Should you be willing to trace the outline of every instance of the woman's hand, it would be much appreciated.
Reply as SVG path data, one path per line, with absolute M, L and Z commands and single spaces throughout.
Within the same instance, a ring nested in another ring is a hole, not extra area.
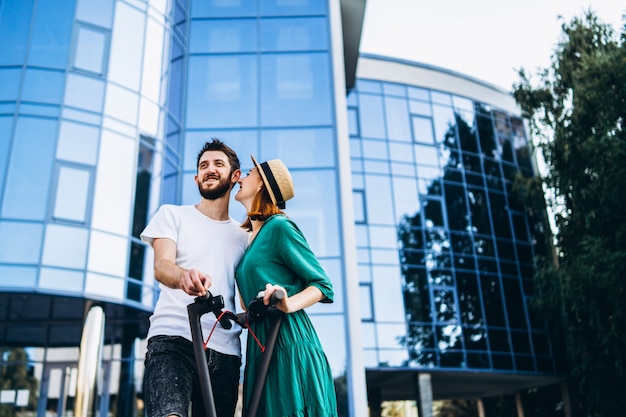
M 271 296 L 276 291 L 284 291 L 284 298 L 275 305 L 276 308 L 285 313 L 292 313 L 310 306 L 322 300 L 323 296 L 322 292 L 316 287 L 310 286 L 298 293 L 291 296 L 289 296 L 284 288 L 278 285 L 274 285 L 267 283 L 265 289 L 263 299 L 264 304 L 269 305 Z

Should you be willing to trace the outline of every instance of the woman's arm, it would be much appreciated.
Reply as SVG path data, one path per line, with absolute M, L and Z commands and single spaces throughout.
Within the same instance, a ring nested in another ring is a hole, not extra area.
M 322 300 L 324 297 L 320 289 L 314 286 L 309 286 L 298 293 L 288 297 L 286 290 L 282 287 L 278 285 L 273 285 L 268 283 L 266 286 L 263 299 L 264 299 L 264 304 L 269 304 L 271 295 L 275 292 L 281 290 L 284 292 L 285 296 L 280 302 L 276 304 L 276 308 L 277 308 L 285 313 L 292 313 L 308 307 Z

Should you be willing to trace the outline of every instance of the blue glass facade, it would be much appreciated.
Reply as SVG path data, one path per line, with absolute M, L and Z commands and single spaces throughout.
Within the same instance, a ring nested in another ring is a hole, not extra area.
M 527 306 L 532 296 L 532 260 L 539 241 L 536 221 L 527 215 L 511 187 L 516 173 L 531 174 L 533 169 L 522 123 L 514 109 L 497 107 L 503 92 L 453 91 L 422 77 L 392 79 L 399 63 L 379 57 L 366 57 L 365 64 L 379 63 L 385 77 L 359 70 L 355 88 L 351 89 L 349 46 L 343 40 L 351 16 L 340 0 L 149 0 L 71 0 L 0 0 L 0 344 L 2 369 L 17 364 L 26 368 L 40 384 L 31 386 L 28 398 L 0 407 L 20 405 L 43 416 L 47 410 L 62 415 L 72 407 L 76 389 L 71 382 L 76 374 L 82 323 L 89 307 L 103 305 L 106 318 L 100 414 L 132 415 L 140 406 L 143 354 L 147 320 L 156 299 L 151 253 L 137 237 L 148 219 L 162 203 L 189 204 L 197 202 L 195 155 L 205 141 L 218 136 L 238 151 L 245 171 L 250 167 L 249 153 L 262 160 L 280 157 L 292 170 L 297 195 L 286 211 L 298 223 L 335 285 L 336 303 L 311 307 L 310 314 L 328 354 L 335 377 L 347 376 L 348 393 L 339 393 L 353 416 L 366 414 L 365 379 L 371 402 L 376 388 L 383 398 L 416 397 L 397 388 L 383 375 L 401 375 L 413 384 L 420 372 L 477 372 L 539 378 L 558 372 L 543 324 Z M 246 213 L 233 199 L 230 215 L 241 221 Z M 389 396 L 380 386 L 396 390 Z M 22 349 L 28 357 L 14 356 Z

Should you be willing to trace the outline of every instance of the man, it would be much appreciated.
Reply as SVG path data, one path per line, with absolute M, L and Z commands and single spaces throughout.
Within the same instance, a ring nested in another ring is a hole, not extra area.
M 187 307 L 198 296 L 204 295 L 209 289 L 212 294 L 224 296 L 225 310 L 235 311 L 234 296 L 234 271 L 248 244 L 248 235 L 228 214 L 230 192 L 241 176 L 239 159 L 232 149 L 218 139 L 206 143 L 198 155 L 196 181 L 201 197 L 199 204 L 183 206 L 162 205 L 141 234 L 142 240 L 154 248 L 154 274 L 160 285 L 160 293 L 149 327 L 144 379 L 144 392 L 147 417 L 187 416 L 191 400 L 193 416 L 205 416 L 192 342 Z M 211 335 L 206 353 L 218 417 L 233 417 L 236 404 L 241 362 L 240 327 L 235 325 L 228 331 L 218 324 L 212 334 L 211 330 L 216 319 L 211 313 L 202 316 L 203 337 Z

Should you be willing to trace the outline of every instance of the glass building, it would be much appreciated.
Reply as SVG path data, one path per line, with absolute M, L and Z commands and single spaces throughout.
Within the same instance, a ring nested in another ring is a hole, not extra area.
M 292 171 L 297 195 L 286 212 L 298 223 L 335 285 L 336 303 L 311 307 L 310 314 L 331 362 L 345 416 L 379 415 L 382 400 L 416 400 L 425 416 L 433 399 L 460 398 L 479 399 L 559 383 L 563 365 L 553 352 L 544 323 L 531 311 L 533 256 L 544 251 L 539 220 L 529 215 L 511 187 L 516 174 L 532 175 L 534 167 L 520 113 L 510 94 L 486 83 L 440 68 L 358 53 L 365 1 L 355 0 L 0 0 L 0 410 L 34 410 L 37 416 L 62 415 L 81 407 L 94 408 L 97 415 L 140 415 L 145 335 L 158 290 L 152 273 L 152 253 L 137 237 L 152 214 L 163 203 L 190 204 L 197 202 L 195 155 L 207 139 L 219 137 L 238 151 L 245 171 L 250 167 L 249 153 L 261 160 L 280 157 Z M 243 221 L 245 211 L 233 200 L 231 217 Z

